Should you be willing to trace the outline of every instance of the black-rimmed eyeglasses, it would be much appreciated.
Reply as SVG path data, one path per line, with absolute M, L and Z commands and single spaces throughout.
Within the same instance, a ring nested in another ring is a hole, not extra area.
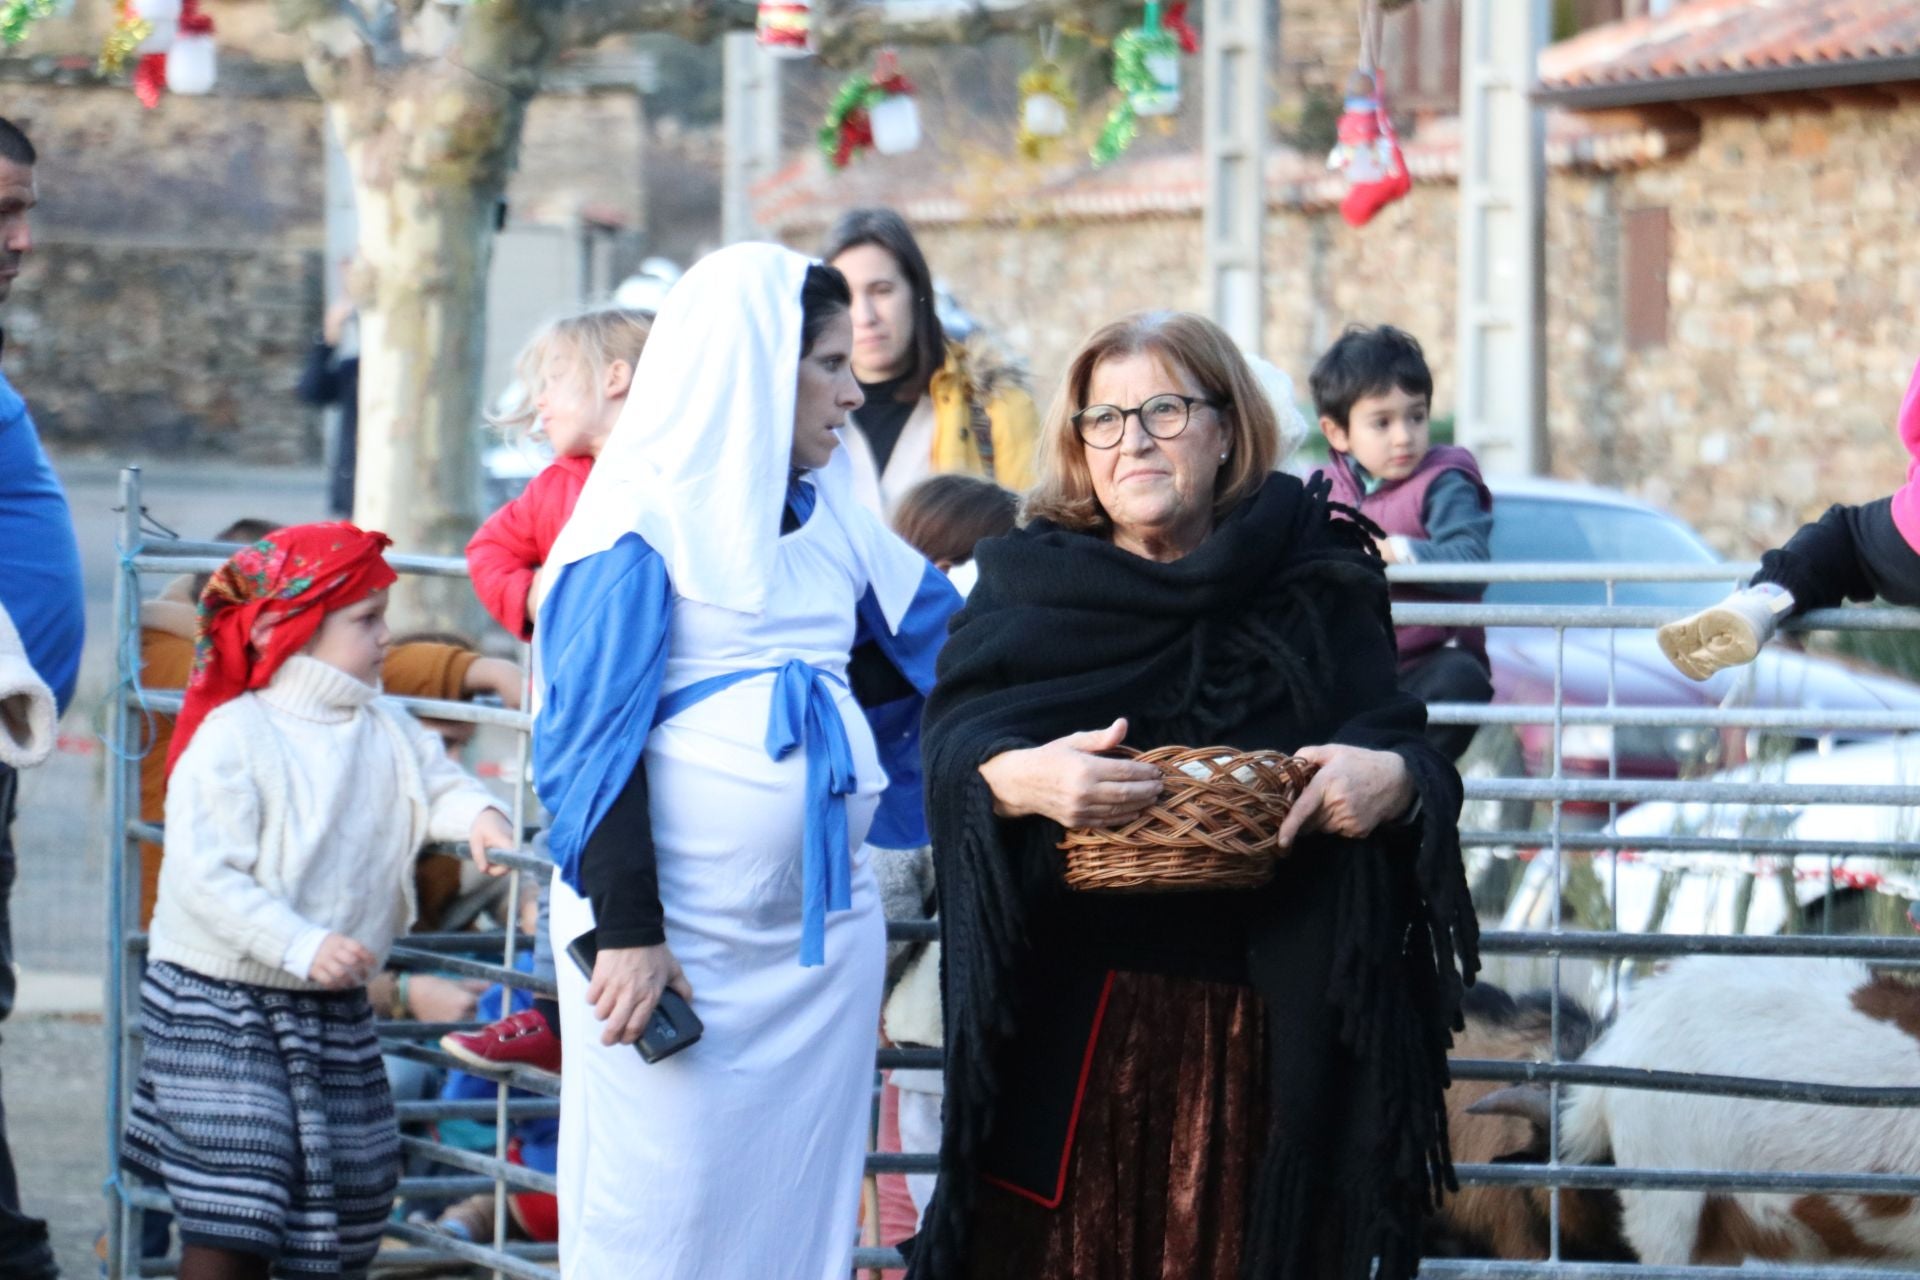
M 1084 445 L 1097 449 L 1109 449 L 1119 444 L 1124 436 L 1126 417 L 1137 415 L 1148 435 L 1161 441 L 1178 437 L 1189 425 L 1192 407 L 1219 407 L 1214 401 L 1172 393 L 1165 393 L 1150 398 L 1138 407 L 1125 409 L 1114 405 L 1098 404 L 1089 406 L 1072 416 L 1071 421 Z

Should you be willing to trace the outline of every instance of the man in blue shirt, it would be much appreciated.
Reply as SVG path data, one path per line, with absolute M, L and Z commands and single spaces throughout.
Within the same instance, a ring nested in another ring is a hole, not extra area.
M 21 634 L 29 662 L 52 690 L 62 713 L 74 695 L 84 634 L 83 576 L 72 519 L 64 494 L 48 462 L 25 404 L 0 370 L 0 602 Z M 0 303 L 6 300 L 32 243 L 28 217 L 37 197 L 34 179 L 35 152 L 26 136 L 12 123 L 0 117 Z M 50 1280 L 58 1274 L 44 1223 L 21 1213 L 19 1189 L 0 1109 L 0 1277 Z M 13 768 L 0 764 L 0 1020 L 11 1011 L 15 995 L 9 902 L 16 869 L 11 830 L 18 779 Z

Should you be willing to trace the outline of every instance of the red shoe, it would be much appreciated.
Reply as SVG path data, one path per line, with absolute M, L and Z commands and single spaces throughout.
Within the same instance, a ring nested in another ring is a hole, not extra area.
M 522 1065 L 556 1074 L 561 1070 L 562 1048 L 560 1039 L 554 1035 L 543 1016 L 537 1010 L 527 1010 L 497 1021 L 476 1031 L 448 1034 L 439 1041 L 441 1048 L 465 1064 L 481 1071 L 496 1071 L 501 1068 Z

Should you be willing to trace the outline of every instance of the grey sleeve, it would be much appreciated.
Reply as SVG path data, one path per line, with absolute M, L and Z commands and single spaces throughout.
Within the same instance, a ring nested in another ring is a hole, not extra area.
M 1479 489 L 1466 473 L 1449 469 L 1436 478 L 1426 494 L 1423 516 L 1429 535 L 1427 539 L 1407 539 L 1407 546 L 1416 563 L 1485 563 L 1489 558 L 1492 513 L 1481 505 Z M 1428 584 L 1428 589 L 1443 593 L 1477 598 L 1484 590 L 1484 583 Z

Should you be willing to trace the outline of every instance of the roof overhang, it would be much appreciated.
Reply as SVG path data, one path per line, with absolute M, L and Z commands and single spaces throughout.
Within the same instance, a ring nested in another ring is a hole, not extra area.
M 1673 103 L 1707 99 L 1795 93 L 1817 93 L 1823 90 L 1920 81 L 1920 54 L 1894 57 L 1850 60 L 1732 72 L 1671 76 L 1569 86 L 1535 85 L 1530 96 L 1537 104 L 1579 111 Z

